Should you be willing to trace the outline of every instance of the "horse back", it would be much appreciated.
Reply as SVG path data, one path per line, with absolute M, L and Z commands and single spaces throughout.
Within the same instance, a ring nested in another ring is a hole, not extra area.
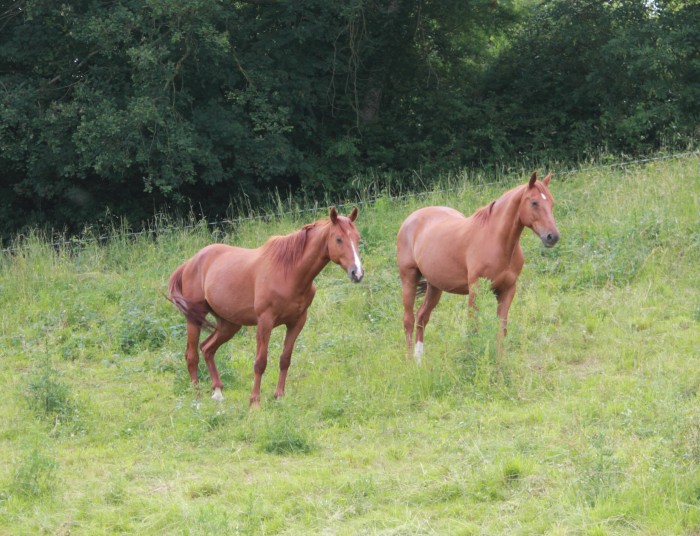
M 203 248 L 183 264 L 183 277 L 187 283 L 189 293 L 196 294 L 204 291 L 209 281 L 216 273 L 228 271 L 233 276 L 240 271 L 241 265 L 250 265 L 250 254 L 253 250 L 222 244 L 212 244 Z
M 406 218 L 400 228 L 397 238 L 397 246 L 399 250 L 409 249 L 413 251 L 421 249 L 424 245 L 434 240 L 441 240 L 460 228 L 464 223 L 466 219 L 464 215 L 458 211 L 449 207 L 439 206 L 431 206 L 416 210 Z

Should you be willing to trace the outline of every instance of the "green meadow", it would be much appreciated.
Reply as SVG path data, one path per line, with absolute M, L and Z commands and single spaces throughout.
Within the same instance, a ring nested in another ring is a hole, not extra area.
M 293 356 L 284 401 L 273 400 L 283 329 L 274 330 L 259 411 L 248 410 L 255 342 L 255 329 L 245 328 L 218 352 L 217 361 L 224 385 L 224 402 L 212 401 L 206 367 L 200 362 L 201 396 L 190 383 L 184 360 L 185 322 L 164 296 L 171 271 L 203 246 L 216 241 L 252 247 L 327 214 L 326 210 L 253 219 L 215 228 L 202 221 L 176 226 L 167 217 L 153 223 L 153 233 L 135 236 L 116 228 L 107 241 L 92 240 L 91 232 L 58 248 L 39 233 L 23 237 L 0 260 L 0 534 L 292 535 L 519 534 L 700 534 L 700 158 L 694 154 L 630 167 L 598 167 L 554 175 L 550 188 L 556 200 L 555 215 L 563 239 L 548 251 L 527 228 L 521 239 L 527 260 L 510 314 L 504 355 L 496 356 L 495 298 L 485 293 L 478 297 L 479 313 L 470 318 L 464 297 L 444 294 L 427 327 L 422 366 L 405 357 L 401 297 L 395 254 L 395 235 L 404 218 L 420 206 L 442 204 L 470 213 L 528 177 L 526 172 L 491 185 L 489 179 L 457 174 L 444 178 L 440 187 L 421 195 L 383 196 L 362 205 L 358 220 L 366 278 L 354 286 L 340 268 L 331 263 L 316 280 L 318 291 Z

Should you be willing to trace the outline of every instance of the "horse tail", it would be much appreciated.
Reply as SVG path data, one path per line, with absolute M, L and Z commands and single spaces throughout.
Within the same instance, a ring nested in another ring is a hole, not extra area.
M 169 282 L 169 294 L 168 298 L 183 314 L 188 321 L 200 327 L 211 330 L 215 329 L 214 324 L 207 320 L 206 316 L 208 312 L 206 308 L 194 306 L 183 296 L 183 285 L 182 281 L 183 273 L 187 262 L 176 269 L 171 276 Z
M 423 277 L 421 277 L 416 286 L 416 296 L 422 296 L 426 294 L 427 288 L 428 283 L 426 279 Z

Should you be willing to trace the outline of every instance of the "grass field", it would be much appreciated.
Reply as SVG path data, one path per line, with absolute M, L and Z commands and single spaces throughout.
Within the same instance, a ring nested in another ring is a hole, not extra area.
M 26 237 L 18 251 L 0 258 L 0 534 L 525 534 L 700 534 L 700 159 L 695 155 L 625 168 L 598 168 L 554 177 L 551 184 L 562 242 L 548 251 L 528 229 L 521 239 L 527 260 L 510 315 L 505 357 L 495 357 L 495 298 L 483 294 L 476 318 L 468 318 L 465 297 L 445 295 L 428 325 L 423 365 L 406 360 L 394 240 L 402 219 L 421 205 L 446 204 L 469 213 L 527 178 L 525 174 L 498 185 L 478 185 L 453 175 L 446 190 L 398 199 L 383 197 L 362 209 L 358 220 L 366 278 L 353 286 L 339 267 L 330 264 L 317 279 L 318 293 L 296 348 L 283 402 L 272 399 L 283 330 L 274 331 L 260 411 L 248 411 L 255 332 L 246 327 L 217 354 L 226 400 L 211 401 L 206 367 L 201 363 L 202 398 L 191 387 L 184 360 L 184 319 L 164 297 L 170 271 L 212 240 L 256 247 L 272 234 L 286 234 L 326 212 L 247 222 L 214 233 L 206 224 L 137 238 L 117 231 L 105 245 L 92 242 L 55 249 L 42 236 Z

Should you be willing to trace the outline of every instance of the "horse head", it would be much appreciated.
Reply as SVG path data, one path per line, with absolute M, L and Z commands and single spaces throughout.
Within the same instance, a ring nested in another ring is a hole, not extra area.
M 330 211 L 330 220 L 331 224 L 327 239 L 327 246 L 330 258 L 335 263 L 339 265 L 345 270 L 352 281 L 357 283 L 361 281 L 364 275 L 359 253 L 359 244 L 360 236 L 359 232 L 353 223 L 357 217 L 358 213 L 357 206 L 353 209 L 349 216 L 340 216 L 334 206 Z
M 553 246 L 558 242 L 560 235 L 555 222 L 553 214 L 553 210 L 554 200 L 548 188 L 551 177 L 551 172 L 540 181 L 537 180 L 537 173 L 533 172 L 527 185 L 520 206 L 520 219 L 523 225 L 532 229 L 540 238 L 544 246 L 549 248 Z

